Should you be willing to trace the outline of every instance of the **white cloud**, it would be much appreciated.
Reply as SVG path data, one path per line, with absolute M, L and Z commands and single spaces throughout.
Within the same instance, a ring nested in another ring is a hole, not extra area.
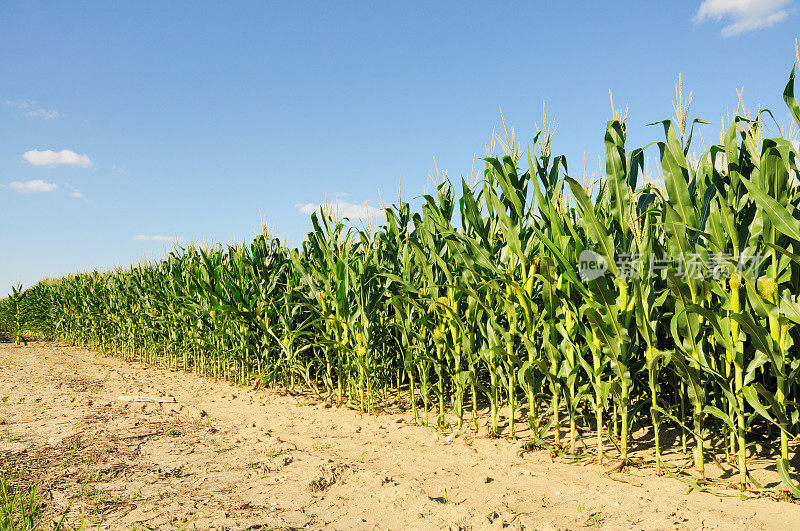
M 298 203 L 295 206 L 300 213 L 311 215 L 311 213 L 318 212 L 322 207 L 327 212 L 333 213 L 338 217 L 345 217 L 351 220 L 382 217 L 385 215 L 383 209 L 369 205 L 368 203 L 360 204 L 355 204 L 343 201 L 336 200 L 336 201 L 319 204 L 315 203 Z
M 93 164 L 87 155 L 78 154 L 70 150 L 63 150 L 58 152 L 50 150 L 42 150 L 34 149 L 24 153 L 23 158 L 32 165 L 39 166 L 67 165 L 85 167 L 91 167 Z
M 115 165 L 111 166 L 111 170 L 118 174 L 125 175 L 127 174 L 127 170 L 126 168 Z
M 181 239 L 175 236 L 155 235 L 134 235 L 132 239 L 139 241 L 150 241 L 164 243 L 171 242 L 178 243 Z
M 20 100 L 16 101 L 4 100 L 3 105 L 10 107 L 16 108 L 22 110 L 27 109 L 33 106 L 35 102 L 28 100 Z
M 694 22 L 698 24 L 712 19 L 717 20 L 725 19 L 729 22 L 720 32 L 723 37 L 729 37 L 772 26 L 786 19 L 790 13 L 785 9 L 793 0 L 704 0 L 700 6 L 694 18 Z
M 85 199 L 85 197 L 83 193 L 73 186 L 67 183 L 66 185 L 65 183 L 65 188 L 69 196 L 79 199 Z
M 4 106 L 15 108 L 21 111 L 25 111 L 26 116 L 50 120 L 63 117 L 65 115 L 59 111 L 41 108 L 34 108 L 37 106 L 35 101 L 29 100 L 18 100 L 16 101 L 6 100 L 2 102 Z
M 48 183 L 41 180 L 31 180 L 23 182 L 17 181 L 9 183 L 10 187 L 19 193 L 42 193 L 55 191 L 59 186 L 53 183 Z
M 35 109 L 26 112 L 27 116 L 42 118 L 48 120 L 59 118 L 64 115 L 58 111 L 54 110 L 40 109 Z

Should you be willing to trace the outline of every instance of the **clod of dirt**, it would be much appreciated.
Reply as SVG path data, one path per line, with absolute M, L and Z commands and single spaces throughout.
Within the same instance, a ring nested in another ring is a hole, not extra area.
M 344 471 L 350 468 L 348 465 L 334 465 L 330 467 L 325 466 L 321 467 L 322 475 L 309 483 L 308 489 L 313 493 L 322 492 L 339 481 Z

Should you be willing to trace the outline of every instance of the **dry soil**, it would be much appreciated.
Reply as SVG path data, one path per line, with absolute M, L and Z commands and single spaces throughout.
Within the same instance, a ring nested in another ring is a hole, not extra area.
M 737 492 L 718 488 L 718 495 L 694 491 L 678 480 L 657 476 L 651 467 L 609 473 L 610 465 L 566 463 L 542 450 L 518 455 L 521 442 L 444 433 L 413 424 L 410 413 L 363 414 L 345 407 L 331 407 L 308 396 L 294 396 L 274 390 L 244 388 L 192 374 L 109 357 L 82 348 L 47 342 L 32 342 L 26 347 L 0 342 L 0 465 L 16 477 L 40 484 L 48 523 L 69 508 L 67 521 L 91 523 L 88 528 L 221 529 L 320 528 L 349 529 L 522 529 L 572 529 L 590 527 L 619 529 L 800 529 L 800 506 L 763 497 L 742 500 Z M 167 395 L 176 397 L 176 404 L 145 404 L 118 401 L 119 395 Z

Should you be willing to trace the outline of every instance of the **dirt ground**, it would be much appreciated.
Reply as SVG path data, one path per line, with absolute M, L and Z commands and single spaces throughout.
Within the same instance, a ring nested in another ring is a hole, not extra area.
M 677 479 L 656 476 L 652 468 L 633 469 L 625 473 L 608 473 L 609 465 L 566 463 L 541 450 L 517 456 L 521 442 L 441 433 L 412 424 L 410 413 L 361 414 L 350 409 L 316 404 L 312 397 L 292 396 L 272 390 L 252 390 L 194 375 L 108 357 L 78 347 L 35 341 L 24 347 L 0 342 L 0 467 L 40 485 L 48 521 L 55 519 L 69 507 L 67 520 L 105 529 L 269 529 L 273 528 L 404 529 L 571 529 L 589 527 L 617 529 L 800 529 L 800 506 L 767 498 L 742 499 L 734 492 L 721 490 L 718 495 L 693 491 Z M 118 401 L 119 395 L 167 395 L 176 397 L 176 404 L 145 404 Z

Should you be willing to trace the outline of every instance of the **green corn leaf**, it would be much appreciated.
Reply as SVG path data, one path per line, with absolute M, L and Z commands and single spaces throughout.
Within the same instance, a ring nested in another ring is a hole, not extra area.
M 800 498 L 800 490 L 794 481 L 791 477 L 790 468 L 790 463 L 785 459 L 777 459 L 776 466 L 777 470 L 782 483 L 792 494 L 796 498 Z
M 735 432 L 736 428 L 733 421 L 730 416 L 722 411 L 718 408 L 714 406 L 710 405 L 703 406 L 703 412 L 714 416 L 721 420 L 731 431 L 731 432 Z
M 587 221 L 587 226 L 599 251 L 606 260 L 610 272 L 617 277 L 617 270 L 615 258 L 615 247 L 612 239 L 609 235 L 605 226 L 601 224 L 595 213 L 594 208 L 585 191 L 579 183 L 568 176 L 565 180 L 569 185 L 573 195 L 581 207 L 582 213 Z
M 741 181 L 747 189 L 749 194 L 764 212 L 769 220 L 776 229 L 787 236 L 795 240 L 800 241 L 800 220 L 793 217 L 790 211 L 764 192 L 760 187 L 747 178 L 742 177 Z
M 783 97 L 785 102 L 789 108 L 798 127 L 800 127 L 800 107 L 794 94 L 795 74 L 795 69 L 793 68 L 790 75 L 789 80 L 783 92 Z

